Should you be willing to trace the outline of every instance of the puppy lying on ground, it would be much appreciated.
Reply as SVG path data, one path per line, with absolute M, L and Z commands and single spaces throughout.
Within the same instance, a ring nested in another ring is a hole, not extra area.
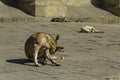
M 28 58 L 34 61 L 36 67 L 37 65 L 38 67 L 38 61 L 39 61 L 43 64 L 45 65 L 46 63 L 46 59 L 47 59 L 53 64 L 57 66 L 60 66 L 60 64 L 56 63 L 55 60 L 58 59 L 63 59 L 63 57 L 57 56 L 50 56 L 54 54 L 55 54 L 56 51 L 59 51 L 65 48 L 63 47 L 61 47 L 57 45 L 57 41 L 59 40 L 59 35 L 55 36 L 57 37 L 55 38 L 48 34 L 43 32 L 37 32 L 39 33 L 35 33 L 30 36 L 25 43 L 25 53 Z
M 85 26 L 84 28 L 83 26 L 79 32 L 82 33 L 104 33 L 104 31 L 101 31 L 96 29 L 92 26 Z
M 69 19 L 68 21 L 66 17 L 55 17 L 57 18 L 53 18 L 52 17 L 51 22 L 70 22 Z

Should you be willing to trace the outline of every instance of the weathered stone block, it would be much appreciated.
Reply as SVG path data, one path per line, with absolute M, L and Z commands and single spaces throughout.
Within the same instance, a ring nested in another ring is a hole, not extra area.
M 19 3 L 20 8 L 26 12 L 34 16 L 40 17 L 44 17 L 42 16 L 47 17 L 53 17 L 62 16 L 66 16 L 67 7 L 62 3 L 62 0 L 19 0 L 18 5 Z
M 66 16 L 67 8 L 67 7 L 61 4 L 57 5 L 38 5 L 34 8 L 36 8 L 35 11 L 35 16 L 39 16 L 40 18 L 40 16 L 43 17 L 53 17 L 62 16 Z

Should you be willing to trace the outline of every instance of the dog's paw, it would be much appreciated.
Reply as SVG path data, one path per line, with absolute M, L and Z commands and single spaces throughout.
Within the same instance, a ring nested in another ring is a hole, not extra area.
M 35 67 L 39 67 L 39 65 L 37 64 L 35 64 Z
M 42 65 L 46 65 L 47 63 L 47 61 L 45 61 L 41 62 Z
M 60 64 L 56 63 L 55 66 L 62 66 Z

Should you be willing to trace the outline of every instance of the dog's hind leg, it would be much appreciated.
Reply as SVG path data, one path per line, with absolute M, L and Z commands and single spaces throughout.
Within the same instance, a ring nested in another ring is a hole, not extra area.
M 54 66 L 60 66 L 60 64 L 56 63 L 52 58 L 49 52 L 49 49 L 46 50 L 46 55 L 45 55 L 47 59 L 51 62 L 53 62 L 51 63 L 56 65 Z
M 38 60 L 37 60 L 40 47 L 40 45 L 39 47 L 36 43 L 34 46 L 34 60 L 35 66 L 38 66 Z

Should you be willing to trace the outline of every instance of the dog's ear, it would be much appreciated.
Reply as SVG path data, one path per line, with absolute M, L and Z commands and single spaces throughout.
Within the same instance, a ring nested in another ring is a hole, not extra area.
M 60 37 L 59 34 L 56 36 L 56 41 L 59 40 Z

